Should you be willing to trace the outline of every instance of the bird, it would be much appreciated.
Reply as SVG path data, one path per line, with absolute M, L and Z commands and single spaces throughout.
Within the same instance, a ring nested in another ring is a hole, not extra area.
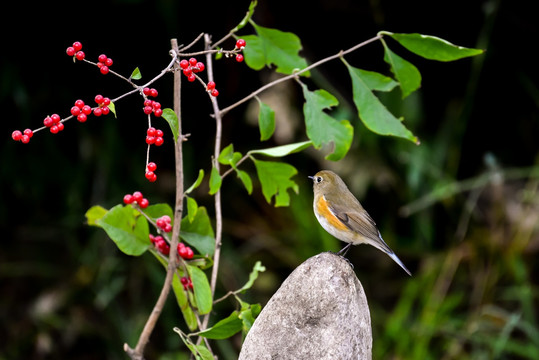
M 344 257 L 351 245 L 367 244 L 371 245 L 385 253 L 399 265 L 411 277 L 411 273 L 403 263 L 386 243 L 383 239 L 380 232 L 377 227 L 375 222 L 348 188 L 342 179 L 335 172 L 328 170 L 323 170 L 318 172 L 313 176 L 308 176 L 313 182 L 313 190 L 314 194 L 313 209 L 316 217 L 321 226 L 330 234 L 340 240 L 349 243 L 336 254 Z

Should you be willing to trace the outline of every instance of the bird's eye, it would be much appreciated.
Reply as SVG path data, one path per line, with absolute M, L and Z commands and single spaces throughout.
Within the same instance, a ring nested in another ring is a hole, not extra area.
M 317 183 L 318 183 L 322 182 L 323 178 L 321 176 L 317 176 L 319 177 L 315 177 L 317 178 L 315 179 Z

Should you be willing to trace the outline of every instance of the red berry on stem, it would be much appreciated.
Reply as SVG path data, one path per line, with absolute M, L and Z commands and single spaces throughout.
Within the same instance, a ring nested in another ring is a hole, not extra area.
M 91 107 L 88 105 L 84 105 L 81 110 L 83 114 L 88 115 L 90 115 L 92 111 Z
M 20 130 L 16 130 L 14 131 L 13 131 L 12 135 L 12 139 L 16 141 L 22 140 L 21 139 L 23 135 L 21 131 Z
M 81 113 L 77 116 L 77 120 L 82 123 L 86 121 L 87 119 L 87 115 L 83 113 Z
M 104 65 L 102 67 L 101 65 L 100 72 L 104 75 L 108 74 L 109 70 L 108 66 Z
M 101 54 L 100 56 L 99 54 L 98 60 L 99 62 L 104 63 L 105 63 L 106 59 L 107 61 L 107 56 L 105 54 Z
M 246 41 L 243 39 L 238 39 L 236 42 L 236 47 L 240 49 L 241 49 L 246 46 Z
M 72 44 L 72 45 L 75 50 L 76 51 L 80 51 L 82 48 L 82 44 L 79 42 L 77 41 Z
M 47 116 L 43 121 L 44 126 L 49 127 L 51 127 L 53 125 L 53 121 L 51 117 Z
M 134 196 L 130 194 L 126 194 L 123 199 L 123 202 L 126 204 L 130 204 L 134 201 L 133 197 Z
M 33 135 L 33 131 L 30 129 L 25 129 L 23 133 L 23 134 L 28 136 L 30 139 Z
M 159 108 L 154 110 L 154 115 L 157 117 L 161 117 L 161 116 L 163 112 L 163 110 Z
M 155 145 L 157 146 L 161 146 L 164 142 L 163 138 L 161 137 L 156 137 L 155 140 Z
M 95 108 L 93 111 L 94 115 L 98 117 L 102 115 L 103 113 L 102 109 L 100 108 Z
M 158 95 L 158 91 L 156 89 L 152 88 L 150 90 L 150 96 L 155 97 L 159 96 Z
M 132 194 L 133 200 L 134 201 L 140 202 L 143 198 L 143 196 L 141 192 L 140 191 L 136 191 Z
M 188 77 L 187 75 L 187 79 L 189 82 L 193 82 L 197 79 L 196 78 L 195 74 L 191 73 Z
M 158 129 L 157 129 L 155 133 L 156 135 L 156 137 L 162 137 L 164 134 L 162 130 Z
M 237 54 L 235 58 L 237 62 L 243 62 L 244 58 L 245 57 L 241 54 Z
M 77 51 L 73 48 L 75 47 L 68 47 L 66 50 L 66 54 L 69 56 L 74 56 L 76 52 Z
M 75 106 L 74 105 L 71 109 L 71 113 L 74 117 L 75 116 L 79 115 L 81 111 L 79 107 Z
M 145 173 L 145 177 L 149 180 L 151 181 L 151 180 L 155 175 L 153 171 L 148 171 Z
M 76 59 L 80 61 L 82 61 L 85 57 L 85 53 L 82 51 L 78 51 L 75 55 Z
M 25 144 L 29 142 L 30 141 L 30 137 L 27 135 L 22 135 L 21 139 L 20 140 L 21 142 Z
M 113 62 L 113 61 L 111 58 L 107 58 L 104 63 L 105 65 L 109 67 L 112 66 Z
M 146 140 L 145 140 L 148 145 L 154 144 L 156 139 L 154 136 L 146 136 Z
M 217 97 L 219 95 L 219 91 L 217 89 L 213 89 L 211 92 L 211 95 L 215 97 Z
M 149 205 L 149 201 L 145 198 L 143 198 L 139 203 L 138 201 L 139 207 L 143 209 L 148 207 Z
M 54 124 L 56 124 L 60 122 L 61 118 L 58 114 L 55 114 L 51 115 L 51 118 Z
M 56 125 L 58 129 L 58 131 L 62 131 L 64 128 L 64 124 L 60 122 L 61 123 L 59 123 Z
M 152 127 L 151 127 L 147 129 L 147 135 L 150 136 L 155 136 L 156 132 L 156 129 Z
M 143 109 L 144 113 L 148 115 L 152 113 L 153 112 L 153 108 L 150 106 L 145 106 Z
M 98 94 L 99 95 L 96 95 L 94 99 L 97 104 L 102 104 L 104 101 L 104 97 L 102 95 Z
M 186 60 L 184 59 L 180 61 L 180 67 L 183 69 L 187 69 L 189 66 L 189 62 Z
M 192 66 L 196 66 L 197 62 L 196 58 L 190 58 L 189 60 L 189 64 Z
M 85 104 L 84 105 L 84 101 L 83 101 L 79 99 L 80 100 L 76 100 L 74 105 L 81 109 L 82 109 L 82 108 Z
M 210 81 L 207 84 L 207 90 L 210 91 L 214 89 L 215 89 L 216 84 L 214 83 L 216 82 Z
M 153 171 L 152 172 L 156 170 L 157 166 L 154 162 L 149 162 L 151 163 L 148 163 L 147 167 L 149 171 Z
M 59 131 L 58 126 L 56 125 L 54 125 L 50 127 L 50 132 L 54 134 L 58 133 Z

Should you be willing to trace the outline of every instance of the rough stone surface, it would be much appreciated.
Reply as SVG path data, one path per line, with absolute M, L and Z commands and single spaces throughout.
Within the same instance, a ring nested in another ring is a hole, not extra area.
M 306 359 L 329 359 L 333 360 L 360 359 L 371 359 L 372 349 L 372 333 L 369 308 L 363 288 L 350 265 L 346 260 L 332 253 L 322 253 L 307 260 L 292 272 L 265 306 L 245 339 L 239 358 L 240 360 L 291 359 L 297 360 Z

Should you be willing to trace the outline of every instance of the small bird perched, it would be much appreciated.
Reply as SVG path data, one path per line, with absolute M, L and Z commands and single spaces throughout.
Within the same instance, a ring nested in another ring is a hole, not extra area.
M 309 176 L 313 181 L 314 198 L 313 207 L 315 215 L 322 227 L 329 233 L 340 240 L 349 243 L 337 254 L 344 256 L 351 245 L 356 245 L 364 243 L 369 244 L 384 252 L 389 256 L 411 276 L 411 273 L 397 256 L 384 241 L 374 221 L 356 198 L 349 190 L 345 183 L 338 175 L 331 171 L 327 170 L 317 172 L 314 176 Z

